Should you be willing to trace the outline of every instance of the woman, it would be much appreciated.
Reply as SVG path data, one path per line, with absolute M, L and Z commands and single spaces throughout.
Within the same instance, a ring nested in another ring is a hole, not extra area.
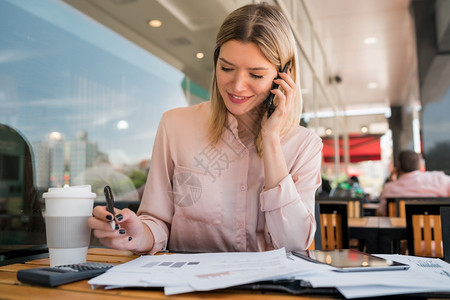
M 316 228 L 314 216 L 314 193 L 321 183 L 320 170 L 322 144 L 320 138 L 309 130 L 298 125 L 301 112 L 301 96 L 299 92 L 298 60 L 294 38 L 288 23 L 278 8 L 264 4 L 252 4 L 239 8 L 227 17 L 218 32 L 214 54 L 215 69 L 213 79 L 211 100 L 191 107 L 174 109 L 165 113 L 161 119 L 153 150 L 151 166 L 138 214 L 126 209 L 116 212 L 117 230 L 112 230 L 108 222 L 114 217 L 103 207 L 96 207 L 88 223 L 94 234 L 105 246 L 152 254 L 162 250 L 200 252 L 229 251 L 262 251 L 284 247 L 286 251 L 306 249 L 312 241 Z M 268 119 L 265 98 L 274 93 L 276 109 Z M 279 72 L 288 62 L 291 68 L 285 73 Z M 281 89 L 270 88 L 277 83 Z

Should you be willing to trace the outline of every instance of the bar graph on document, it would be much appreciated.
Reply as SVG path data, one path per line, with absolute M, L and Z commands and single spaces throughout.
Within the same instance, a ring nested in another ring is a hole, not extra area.
M 417 258 L 416 260 L 412 260 L 410 259 L 411 262 L 415 264 L 419 267 L 424 268 L 441 268 L 443 267 L 434 261 L 432 260 L 425 260 L 427 259 L 417 261 Z
M 176 262 L 170 261 L 154 261 L 156 262 L 151 262 L 142 266 L 142 268 L 181 268 L 184 266 L 196 266 L 200 264 L 200 262 L 198 261 L 187 262 L 183 261 Z

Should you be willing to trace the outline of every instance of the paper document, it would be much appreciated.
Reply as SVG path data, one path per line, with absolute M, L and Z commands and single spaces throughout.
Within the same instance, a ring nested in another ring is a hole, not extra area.
M 112 268 L 105 273 L 90 280 L 89 284 L 96 286 L 106 286 L 106 288 L 127 287 L 162 287 L 167 288 L 166 293 L 171 294 L 193 291 L 203 291 L 229 287 L 263 280 L 267 280 L 277 276 L 287 276 L 297 271 L 297 266 L 287 259 L 284 248 L 265 252 L 234 252 L 191 254 L 174 254 L 168 255 L 142 256 L 130 262 Z
M 411 267 L 407 270 L 375 271 L 351 272 L 335 272 L 336 268 L 326 264 L 311 262 L 285 252 L 285 248 L 266 252 L 233 252 L 196 254 L 146 255 L 124 264 L 113 267 L 103 274 L 90 280 L 89 284 L 93 286 L 102 286 L 108 289 L 126 287 L 163 287 L 166 295 L 185 293 L 196 291 L 205 291 L 230 287 L 266 280 L 295 279 L 310 283 L 313 288 L 325 288 L 335 287 L 346 299 L 413 293 L 440 292 L 450 292 L 450 264 L 438 259 L 398 255 L 376 255 L 383 258 L 407 264 Z

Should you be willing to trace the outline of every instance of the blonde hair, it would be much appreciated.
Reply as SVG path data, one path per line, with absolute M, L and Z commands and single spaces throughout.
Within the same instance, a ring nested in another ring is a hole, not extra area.
M 283 136 L 292 128 L 299 125 L 300 121 L 302 105 L 302 100 L 300 91 L 298 65 L 298 58 L 295 40 L 288 22 L 284 15 L 278 7 L 266 4 L 249 4 L 235 10 L 226 17 L 219 30 L 216 39 L 216 43 L 214 51 L 214 68 L 211 92 L 211 99 L 212 113 L 209 120 L 210 128 L 210 138 L 211 142 L 215 143 L 219 142 L 222 132 L 227 120 L 227 109 L 218 89 L 216 75 L 216 67 L 221 47 L 225 43 L 231 40 L 236 40 L 244 42 L 251 42 L 256 44 L 262 52 L 264 56 L 280 70 L 284 67 L 286 63 L 290 62 L 290 70 L 292 78 L 298 87 L 294 100 L 293 108 L 290 112 L 289 117 L 282 131 Z M 257 132 L 256 137 L 254 142 L 259 155 L 262 156 L 262 144 L 261 133 Z M 265 114 L 261 114 L 261 118 Z

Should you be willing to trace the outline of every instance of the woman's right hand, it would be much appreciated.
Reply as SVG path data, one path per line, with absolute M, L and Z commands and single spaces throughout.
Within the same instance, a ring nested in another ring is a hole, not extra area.
M 93 210 L 93 217 L 88 218 L 88 225 L 93 231 L 93 235 L 99 239 L 104 246 L 121 250 L 129 250 L 135 252 L 148 252 L 153 246 L 153 236 L 149 228 L 141 222 L 141 221 L 135 213 L 127 208 L 120 210 L 115 208 L 115 217 L 107 210 L 106 206 L 96 206 Z M 115 229 L 111 228 L 110 222 L 114 219 L 116 223 Z

